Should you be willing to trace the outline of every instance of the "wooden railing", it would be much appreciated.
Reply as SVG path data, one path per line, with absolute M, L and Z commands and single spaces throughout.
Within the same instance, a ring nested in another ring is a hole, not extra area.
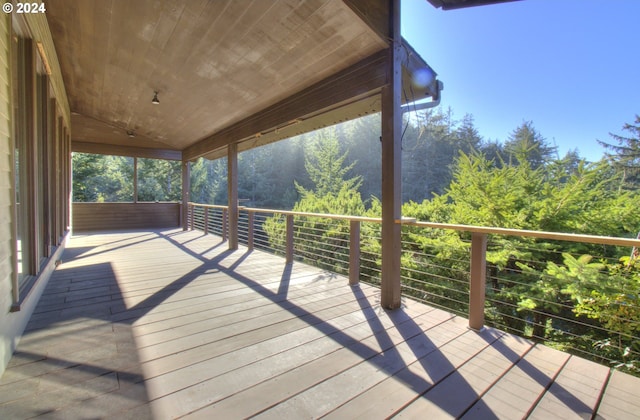
M 112 230 L 163 228 L 180 227 L 180 216 L 181 206 L 178 202 L 109 202 L 105 203 L 83 202 L 74 202 L 72 206 L 72 224 L 74 232 L 86 232 Z
M 521 238 L 533 238 L 551 241 L 562 241 L 589 244 L 597 244 L 605 246 L 640 247 L 640 240 L 599 236 L 475 226 L 423 222 L 404 217 L 399 223 L 406 227 L 430 230 L 458 231 L 470 238 L 469 247 L 470 253 L 468 275 L 468 311 L 469 327 L 478 331 L 485 325 L 487 269 L 487 250 L 489 235 L 510 236 Z M 348 255 L 348 275 L 350 284 L 357 284 L 363 276 L 363 264 L 361 228 L 365 224 L 370 232 L 370 226 L 381 224 L 381 218 L 309 213 L 244 207 L 240 207 L 240 213 L 243 220 L 244 231 L 242 240 L 250 250 L 254 248 L 256 241 L 256 220 L 261 216 L 260 223 L 264 223 L 267 217 L 275 217 L 284 218 L 284 249 L 274 249 L 273 252 L 282 252 L 288 264 L 294 260 L 295 248 L 295 233 L 302 230 L 300 225 L 296 231 L 294 220 L 322 219 L 340 221 L 348 231 L 348 239 L 344 237 L 344 244 L 336 247 L 337 252 L 344 250 Z M 189 228 L 219 234 L 225 240 L 228 236 L 227 206 L 208 205 L 189 203 Z M 367 270 L 371 271 L 370 267 L 376 263 L 370 255 L 366 261 Z M 370 283 L 376 283 L 376 279 L 369 277 Z M 263 239 L 263 248 L 268 246 Z M 212 219 L 218 220 L 212 225 Z M 311 263 L 314 258 L 307 258 Z

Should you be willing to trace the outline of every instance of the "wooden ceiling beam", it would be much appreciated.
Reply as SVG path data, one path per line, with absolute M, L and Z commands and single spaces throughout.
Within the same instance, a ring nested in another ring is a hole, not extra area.
M 387 50 L 383 50 L 368 57 L 340 72 L 317 83 L 253 115 L 203 139 L 183 150 L 183 160 L 193 160 L 208 154 L 229 144 L 249 139 L 253 137 L 257 138 L 272 131 L 286 127 L 298 121 L 332 110 L 336 105 L 360 98 L 367 94 L 380 90 L 387 83 L 386 65 L 388 54 Z
M 182 152 L 177 150 L 150 148 L 130 146 L 116 145 L 101 143 L 84 142 L 72 141 L 72 152 L 89 153 L 130 157 L 175 160 L 182 160 Z

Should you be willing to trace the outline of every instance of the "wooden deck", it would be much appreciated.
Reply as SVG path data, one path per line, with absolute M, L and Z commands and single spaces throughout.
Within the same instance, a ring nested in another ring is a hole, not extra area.
M 607 368 L 490 328 L 478 333 L 467 328 L 467 320 L 407 299 L 403 309 L 388 313 L 378 306 L 379 290 L 363 284 L 350 288 L 346 279 L 299 263 L 285 265 L 284 259 L 260 252 L 230 251 L 217 237 L 176 230 L 114 233 L 74 237 L 51 280 L 0 383 L 0 419 L 16 419 L 36 417 L 61 419 L 94 418 L 245 418 L 383 418 L 395 415 L 401 418 L 591 418 L 597 410 L 599 418 L 636 418 L 640 412 L 640 379 Z

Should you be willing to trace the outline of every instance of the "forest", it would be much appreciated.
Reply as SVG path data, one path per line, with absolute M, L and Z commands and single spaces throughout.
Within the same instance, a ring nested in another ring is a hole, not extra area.
M 589 163 L 574 150 L 561 157 L 529 120 L 522 122 L 505 140 L 486 140 L 480 135 L 470 114 L 456 121 L 451 110 L 431 110 L 410 116 L 405 122 L 402 140 L 402 173 L 403 215 L 423 221 L 632 238 L 639 232 L 640 184 L 640 116 L 602 143 L 604 152 L 601 160 Z M 640 267 L 628 248 L 563 242 L 559 243 L 521 237 L 491 236 L 488 247 L 487 323 L 578 354 L 596 354 L 590 357 L 636 373 L 640 367 Z M 321 213 L 380 216 L 380 116 L 372 115 L 239 154 L 239 197 L 243 206 Z M 403 292 L 459 313 L 464 313 L 468 266 L 469 236 L 455 231 L 415 229 L 408 226 L 403 234 Z M 133 201 L 133 163 L 131 158 L 74 154 L 74 201 Z M 138 201 L 174 201 L 180 199 L 180 163 L 138 159 Z M 226 160 L 199 160 L 191 165 L 191 201 L 208 204 L 226 204 Z M 314 241 L 325 244 L 309 260 L 339 272 L 345 264 L 336 263 L 334 242 L 348 236 L 347 226 L 334 222 L 316 220 L 297 227 L 296 248 L 302 252 L 306 246 L 305 231 L 322 232 Z M 363 242 L 363 274 L 375 273 L 379 264 L 379 242 L 372 240 Z M 276 217 L 267 219 L 262 227 L 273 243 L 282 242 L 283 221 Z M 571 326 L 563 325 L 561 319 L 579 320 Z

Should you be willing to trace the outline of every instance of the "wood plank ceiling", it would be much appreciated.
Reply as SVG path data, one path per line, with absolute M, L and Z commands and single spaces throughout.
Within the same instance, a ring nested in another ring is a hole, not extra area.
M 341 0 L 280 1 L 246 0 L 207 1 L 123 0 L 98 1 L 46 0 L 47 17 L 59 57 L 72 112 L 73 141 L 163 148 L 181 150 L 367 57 L 386 48 L 387 44 Z M 159 105 L 151 104 L 154 91 L 158 91 Z M 136 134 L 134 138 L 128 137 L 127 130 Z
M 241 142 L 240 150 L 266 143 L 379 110 L 379 100 L 371 96 L 385 83 L 387 38 L 387 2 L 378 0 L 110 0 L 92 1 L 70 0 L 45 0 L 48 21 L 60 63 L 72 113 L 72 139 L 75 145 L 96 143 L 121 150 L 127 147 L 177 150 L 190 159 L 205 155 L 211 158 L 224 155 L 224 146 L 229 142 Z M 409 75 L 416 69 L 426 68 L 432 77 L 430 87 L 420 86 L 417 99 L 434 94 L 435 72 L 406 44 L 405 72 Z M 156 90 L 160 104 L 151 104 Z

